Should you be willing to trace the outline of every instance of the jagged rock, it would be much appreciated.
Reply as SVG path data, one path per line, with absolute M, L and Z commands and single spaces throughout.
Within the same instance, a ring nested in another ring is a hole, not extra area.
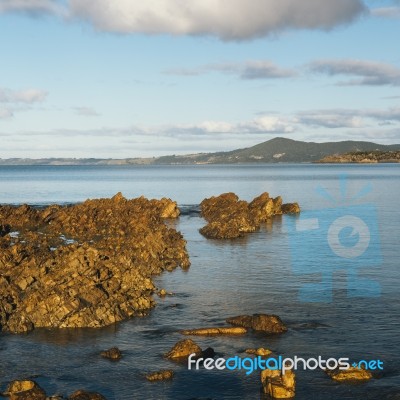
M 245 315 L 228 318 L 226 322 L 233 325 L 240 326 L 258 331 L 262 331 L 268 333 L 283 333 L 287 331 L 287 328 L 282 321 L 279 316 L 275 315 L 261 314 L 255 314 L 251 316 Z
M 290 212 L 295 212 L 295 206 L 284 205 L 284 210 L 282 210 L 282 197 L 271 198 L 266 191 L 249 203 L 245 201 L 241 201 L 236 194 L 231 192 L 208 198 L 203 200 L 200 205 L 201 209 L 201 215 L 209 224 L 200 229 L 200 233 L 208 238 L 219 239 L 230 239 L 239 237 L 248 232 L 253 232 L 259 229 L 261 223 L 267 222 L 272 216 Z
M 246 349 L 244 353 L 251 354 L 258 356 L 262 356 L 262 357 L 270 355 L 272 352 L 271 350 L 264 348 L 260 348 L 256 349 Z
M 177 267 L 188 268 L 190 264 L 185 241 L 180 233 L 164 224 L 163 217 L 171 218 L 179 214 L 174 201 L 168 199 L 150 200 L 143 197 L 131 200 L 126 199 L 119 193 L 111 199 L 88 200 L 73 206 L 51 206 L 41 209 L 28 206 L 0 206 L 0 218 L 4 231 L 19 231 L 19 236 L 6 234 L 0 237 L 0 329 L 15 333 L 27 332 L 36 327 L 67 328 L 76 327 L 102 327 L 135 316 L 146 315 L 154 305 L 153 294 L 157 291 L 150 277 L 166 270 L 171 271 Z
M 173 378 L 174 374 L 175 373 L 171 370 L 161 370 L 159 371 L 150 373 L 146 375 L 146 379 L 150 381 L 160 381 L 169 380 Z
M 261 377 L 262 389 L 264 393 L 269 395 L 272 399 L 287 399 L 295 397 L 295 373 L 291 370 L 286 370 L 284 374 L 279 370 L 274 370 L 266 369 L 261 372 Z
M 101 352 L 100 355 L 105 358 L 113 360 L 118 360 L 122 358 L 122 354 L 120 350 L 116 347 L 113 347 L 109 349 Z
M 299 207 L 298 203 L 285 203 L 287 204 L 282 204 L 281 209 L 283 214 L 293 214 L 300 213 L 300 205 Z
M 46 394 L 44 390 L 34 381 L 30 380 L 13 380 L 8 386 L 6 391 L 2 394 L 6 396 L 11 400 L 46 400 Z
M 243 327 L 214 327 L 210 328 L 202 328 L 190 330 L 182 330 L 180 333 L 184 335 L 207 336 L 230 335 L 242 335 L 247 333 L 247 329 Z
M 341 370 L 337 369 L 332 371 L 327 369 L 326 372 L 333 380 L 341 382 L 349 382 L 368 381 L 373 377 L 370 371 L 368 371 L 362 368 L 354 367 L 350 367 L 345 370 Z
M 89 392 L 82 390 L 78 390 L 76 391 L 68 397 L 68 400 L 106 400 L 106 398 L 100 394 L 95 392 Z
M 196 344 L 193 340 L 189 339 L 185 339 L 176 343 L 173 347 L 169 352 L 165 354 L 165 357 L 169 359 L 184 359 L 188 357 L 190 355 L 194 353 L 198 356 L 202 355 L 202 351 L 201 347 Z

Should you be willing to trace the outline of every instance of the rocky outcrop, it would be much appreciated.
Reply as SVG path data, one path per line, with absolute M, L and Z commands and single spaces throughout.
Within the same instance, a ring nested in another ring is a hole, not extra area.
M 255 314 L 251 316 L 245 315 L 228 318 L 226 322 L 230 324 L 247 328 L 250 328 L 256 331 L 262 331 L 266 333 L 283 333 L 287 331 L 287 328 L 280 318 L 280 317 L 276 315 L 260 314 Z
M 48 400 L 52 399 L 57 400 L 61 400 L 65 398 L 61 395 L 47 396 L 45 391 L 34 381 L 30 380 L 13 380 L 8 386 L 5 392 L 1 393 L 0 392 L 0 396 L 6 397 L 10 400 Z M 82 390 L 78 390 L 71 394 L 68 398 L 68 400 L 106 400 L 106 398 L 100 394 L 95 392 L 89 392 Z
M 203 336 L 210 336 L 233 335 L 242 335 L 247 333 L 247 329 L 243 327 L 214 327 L 210 328 L 201 328 L 189 330 L 183 330 L 179 332 L 184 335 Z
M 113 347 L 109 349 L 101 352 L 100 355 L 104 358 L 106 358 L 112 360 L 119 360 L 122 358 L 122 354 L 120 350 L 116 347 Z
M 337 369 L 332 371 L 333 370 L 326 370 L 327 374 L 334 380 L 340 382 L 353 382 L 368 381 L 373 377 L 370 371 L 368 371 L 362 368 L 354 367 L 350 367 L 345 370 L 341 370 Z
M 46 394 L 44 390 L 34 381 L 30 380 L 15 380 L 10 383 L 7 388 L 3 395 L 7 397 L 11 400 L 46 400 Z
M 200 346 L 196 344 L 193 340 L 189 339 L 185 339 L 176 343 L 169 352 L 165 354 L 165 358 L 171 359 L 180 360 L 188 358 L 193 352 L 197 356 L 202 356 L 202 350 Z
M 247 349 L 246 348 L 245 353 L 254 355 L 264 357 L 269 355 L 273 352 L 271 350 L 264 348 L 259 348 L 255 349 Z
M 262 389 L 264 393 L 269 395 L 272 399 L 287 399 L 295 397 L 295 373 L 291 370 L 286 370 L 284 374 L 279 370 L 274 370 L 266 369 L 261 372 L 261 377 Z
M 95 392 L 88 392 L 84 390 L 78 390 L 71 394 L 68 398 L 68 400 L 106 400 L 106 398 L 100 394 Z
M 0 239 L 0 329 L 16 333 L 28 332 L 36 327 L 68 328 L 75 327 L 102 327 L 135 316 L 145 315 L 155 305 L 152 296 L 156 289 L 150 277 L 166 270 L 170 271 L 179 266 L 186 269 L 190 265 L 185 241 L 180 233 L 165 224 L 163 218 L 172 218 L 180 214 L 175 202 L 168 199 L 150 200 L 143 197 L 131 200 L 125 199 L 120 193 L 110 199 L 88 200 L 81 204 L 70 206 L 50 206 L 42 209 L 26 206 L 0 206 L 0 217 L 3 235 Z
M 154 372 L 153 372 L 146 375 L 146 379 L 150 381 L 162 381 L 169 380 L 173 379 L 174 373 L 172 370 L 162 370 Z
M 249 203 L 239 199 L 237 195 L 233 193 L 226 193 L 216 197 L 205 199 L 200 204 L 202 217 L 209 223 L 200 229 L 200 233 L 208 238 L 217 239 L 229 239 L 236 238 L 243 235 L 244 233 L 253 232 L 259 229 L 261 223 L 266 222 L 275 215 L 279 215 L 283 213 L 296 213 L 301 211 L 297 203 L 282 204 L 282 197 L 271 198 L 266 191 Z

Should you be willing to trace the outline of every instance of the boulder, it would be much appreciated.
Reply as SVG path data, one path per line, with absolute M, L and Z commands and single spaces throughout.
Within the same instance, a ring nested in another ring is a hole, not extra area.
M 253 199 L 250 203 L 240 200 L 236 194 L 230 192 L 208 198 L 203 200 L 200 205 L 202 217 L 209 223 L 200 229 L 200 233 L 204 236 L 211 239 L 231 239 L 243 236 L 244 233 L 254 232 L 260 228 L 260 224 L 268 221 L 275 215 L 281 215 L 286 209 L 286 213 L 295 212 L 295 206 L 290 207 L 286 204 L 283 210 L 282 197 L 271 198 L 267 192 L 263 193 L 259 196 Z
M 274 370 L 266 369 L 261 372 L 261 380 L 263 393 L 268 395 L 274 399 L 289 399 L 295 397 L 295 373 L 291 370 L 286 370 L 284 374 L 279 370 Z
M 6 390 L 3 394 L 11 400 L 46 400 L 46 394 L 44 390 L 34 381 L 30 380 L 13 380 L 8 386 Z
M 282 204 L 281 209 L 283 214 L 295 214 L 300 213 L 300 207 L 298 203 L 285 203 L 287 204 Z
M 251 316 L 243 315 L 229 318 L 225 321 L 230 324 L 247 328 L 250 328 L 256 331 L 262 331 L 266 333 L 283 333 L 287 331 L 287 328 L 280 318 L 280 317 L 276 315 L 262 314 L 255 314 Z
M 255 356 L 260 356 L 264 357 L 269 355 L 273 352 L 271 350 L 264 348 L 258 348 L 256 349 L 247 349 L 246 348 L 245 353 L 250 354 L 257 355 Z
M 247 333 L 247 329 L 242 327 L 214 327 L 210 328 L 202 328 L 190 330 L 183 330 L 179 332 L 184 335 L 205 336 L 210 336 L 233 335 L 242 335 Z
M 100 394 L 95 392 L 88 392 L 84 390 L 78 390 L 71 394 L 68 398 L 68 400 L 106 400 L 106 398 Z
M 119 360 L 122 358 L 122 354 L 120 350 L 116 347 L 113 347 L 109 349 L 101 352 L 100 355 L 105 358 L 112 360 Z
M 334 380 L 340 382 L 353 382 L 368 381 L 373 377 L 370 371 L 368 371 L 362 368 L 354 367 L 350 367 L 345 370 L 341 370 L 337 369 L 332 371 L 327 369 L 325 370 L 330 377 Z
M 174 373 L 172 370 L 162 370 L 150 373 L 149 372 L 146 376 L 146 379 L 150 381 L 160 381 L 169 380 L 173 379 Z
M 189 339 L 185 339 L 176 343 L 169 352 L 165 354 L 165 357 L 169 359 L 175 359 L 179 360 L 188 358 L 192 353 L 196 354 L 196 356 L 200 356 L 202 354 L 202 350 L 200 346 L 196 344 L 193 340 Z

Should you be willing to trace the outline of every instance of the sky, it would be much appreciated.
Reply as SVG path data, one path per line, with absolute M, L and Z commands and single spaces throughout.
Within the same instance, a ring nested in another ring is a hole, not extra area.
M 400 143 L 400 0 L 80 0 L 0 0 L 0 158 L 90 157 L 107 158 L 146 157 L 227 150 L 252 146 L 278 136 L 299 140 L 321 142 L 347 140 L 365 140 L 385 144 Z

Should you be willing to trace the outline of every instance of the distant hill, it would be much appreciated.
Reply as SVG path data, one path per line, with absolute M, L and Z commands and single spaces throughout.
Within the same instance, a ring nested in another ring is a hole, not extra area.
M 270 140 L 248 148 L 225 152 L 170 156 L 160 157 L 156 159 L 156 164 L 219 164 L 242 163 L 306 163 L 315 162 L 329 155 L 361 151 L 385 151 L 400 150 L 400 144 L 394 145 L 382 145 L 370 142 L 358 141 L 327 142 L 325 143 L 305 142 L 284 138 L 275 138 Z
M 66 158 L 24 159 L 19 158 L 7 159 L 0 159 L 0 165 L 139 165 L 162 164 L 160 165 L 173 164 L 225 164 L 248 163 L 305 163 L 316 162 L 328 156 L 335 155 L 340 155 L 345 153 L 383 151 L 383 152 L 396 151 L 400 151 L 400 144 L 388 145 L 383 145 L 370 142 L 360 141 L 349 141 L 318 143 L 298 141 L 290 139 L 278 137 L 251 147 L 247 148 L 224 152 L 191 154 L 187 155 L 174 155 L 149 158 L 103 159 L 88 158 L 84 159 Z

